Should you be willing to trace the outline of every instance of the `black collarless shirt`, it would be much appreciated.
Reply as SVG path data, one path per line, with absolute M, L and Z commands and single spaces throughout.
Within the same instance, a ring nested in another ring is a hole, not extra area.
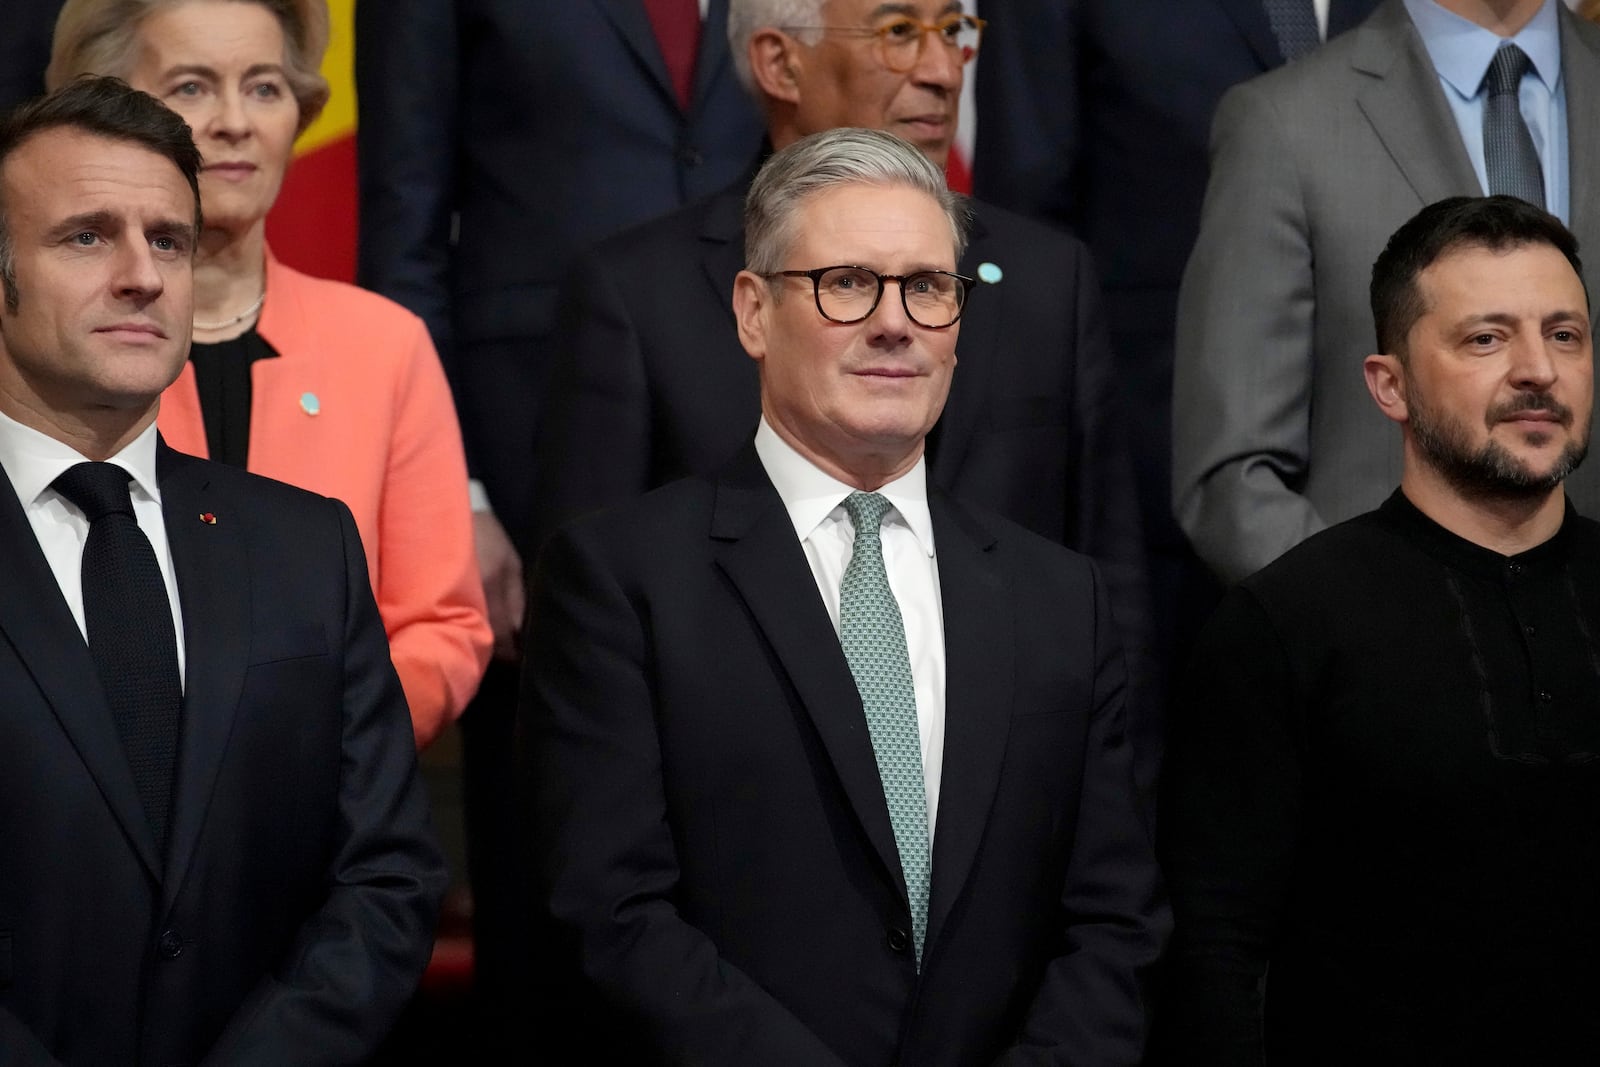
M 1232 591 L 1207 627 L 1176 705 L 1165 831 L 1176 917 L 1174 1010 L 1187 1063 L 1261 1063 L 1275 1064 L 1593 1063 L 1600 1042 L 1600 598 L 1600 527 L 1571 510 L 1554 538 L 1511 558 L 1470 543 L 1432 522 L 1397 492 L 1381 508 L 1316 536 Z

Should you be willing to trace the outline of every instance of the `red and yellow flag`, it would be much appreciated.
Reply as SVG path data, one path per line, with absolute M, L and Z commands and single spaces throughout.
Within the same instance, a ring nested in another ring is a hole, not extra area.
M 353 74 L 353 16 L 355 0 L 330 0 L 330 44 L 321 69 L 331 88 L 330 100 L 320 117 L 301 135 L 295 147 L 295 157 L 287 173 L 280 195 L 267 221 L 267 236 L 274 252 L 284 262 L 313 275 L 353 282 L 356 263 L 357 219 L 357 181 L 355 135 L 357 113 Z

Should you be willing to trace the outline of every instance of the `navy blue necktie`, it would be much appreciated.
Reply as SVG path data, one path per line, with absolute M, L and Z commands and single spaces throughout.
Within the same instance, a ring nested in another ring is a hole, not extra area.
M 1545 204 L 1542 168 L 1528 128 L 1520 110 L 1520 83 L 1532 64 L 1529 58 L 1517 45 L 1506 43 L 1499 47 L 1485 75 L 1483 85 L 1487 92 L 1483 120 L 1484 152 L 1489 193 L 1515 196 L 1542 208 Z
M 89 647 L 132 771 L 136 788 L 161 850 L 165 850 L 178 741 L 178 725 L 182 694 L 171 605 L 152 546 L 136 522 L 129 489 L 130 474 L 115 464 L 83 461 L 57 477 L 52 487 L 84 513 L 90 524 L 81 564 L 85 624 Z
M 1312 0 L 1263 0 L 1271 26 L 1286 61 L 1294 61 L 1316 49 L 1321 43 L 1318 25 Z

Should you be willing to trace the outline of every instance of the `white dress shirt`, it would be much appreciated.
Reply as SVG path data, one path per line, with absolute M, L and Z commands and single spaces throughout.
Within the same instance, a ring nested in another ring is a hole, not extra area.
M 0 413 L 0 460 L 75 621 L 87 641 L 81 575 L 82 556 L 90 525 L 81 510 L 50 486 L 67 469 L 88 459 L 71 447 Z M 137 523 L 150 542 L 163 577 L 176 634 L 180 685 L 184 677 L 186 664 L 183 625 L 172 558 L 164 524 L 159 486 L 156 477 L 156 427 L 154 423 L 108 461 L 123 467 L 134 478 L 130 490 Z
M 945 728 L 945 664 L 943 614 L 932 525 L 927 500 L 925 458 L 921 458 L 907 474 L 877 490 L 894 506 L 884 517 L 880 536 L 888 582 L 902 614 L 916 700 L 931 849 L 937 812 Z M 783 501 L 800 540 L 833 626 L 838 633 L 842 576 L 853 554 L 854 528 L 842 502 L 856 489 L 821 471 L 784 441 L 763 418 L 754 439 L 758 456 Z

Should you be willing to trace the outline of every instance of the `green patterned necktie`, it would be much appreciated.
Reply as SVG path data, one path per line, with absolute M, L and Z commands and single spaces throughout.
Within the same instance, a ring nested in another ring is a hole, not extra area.
M 926 931 L 931 862 L 929 850 L 927 808 L 915 695 L 902 616 L 886 576 L 880 537 L 881 519 L 892 506 L 881 494 L 854 492 L 842 503 L 855 528 L 853 554 L 841 580 L 840 635 L 845 655 L 860 694 L 908 892 L 917 962 L 919 970 Z

